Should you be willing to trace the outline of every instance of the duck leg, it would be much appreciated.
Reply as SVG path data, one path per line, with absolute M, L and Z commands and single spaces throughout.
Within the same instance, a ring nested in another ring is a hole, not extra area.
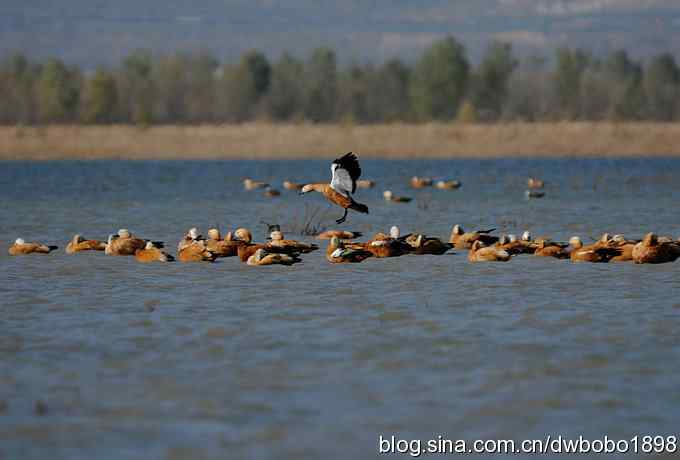
M 340 219 L 336 220 L 336 224 L 340 224 L 344 222 L 346 219 L 348 212 L 347 208 L 344 209 L 344 213 L 343 215 Z

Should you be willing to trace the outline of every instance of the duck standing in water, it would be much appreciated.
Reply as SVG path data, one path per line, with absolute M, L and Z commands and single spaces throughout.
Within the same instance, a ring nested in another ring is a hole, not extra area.
M 352 198 L 352 194 L 356 191 L 356 182 L 361 174 L 361 169 L 357 158 L 351 151 L 345 155 L 333 161 L 331 166 L 332 178 L 330 184 L 320 183 L 306 184 L 299 193 L 304 194 L 313 191 L 323 194 L 326 199 L 332 203 L 344 208 L 344 213 L 342 217 L 335 222 L 338 224 L 343 223 L 347 218 L 348 208 L 361 213 L 369 214 L 368 206 L 357 202 Z
M 354 248 L 348 247 L 336 237 L 332 237 L 327 248 L 326 255 L 327 260 L 331 263 L 359 263 L 373 255 L 369 252 L 360 248 Z
M 77 233 L 67 245 L 64 251 L 68 254 L 73 254 L 77 252 L 90 250 L 99 251 L 105 251 L 107 243 L 102 241 L 96 240 L 86 240 L 80 235 Z
M 158 261 L 159 262 L 171 262 L 175 260 L 174 257 L 155 246 L 153 242 L 149 241 L 146 245 L 144 249 L 140 249 L 135 252 L 135 257 L 138 262 L 147 263 Z
M 47 254 L 57 249 L 57 246 L 49 246 L 41 243 L 35 242 L 26 242 L 21 238 L 17 238 L 12 246 L 9 247 L 8 251 L 9 255 L 15 256 L 20 255 L 25 255 L 34 253 L 39 254 Z
M 637 264 L 643 264 L 647 263 L 652 264 L 671 262 L 675 261 L 680 255 L 680 244 L 673 242 L 661 242 L 655 233 L 648 233 L 641 242 L 636 244 L 632 252 L 633 261 Z

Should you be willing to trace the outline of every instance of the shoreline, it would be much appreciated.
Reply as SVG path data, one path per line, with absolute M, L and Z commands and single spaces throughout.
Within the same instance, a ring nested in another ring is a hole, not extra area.
M 279 124 L 263 122 L 251 122 L 242 124 L 218 125 L 158 125 L 147 127 L 128 125 L 59 125 L 37 126 L 0 126 L 0 160 L 87 160 L 106 159 L 139 160 L 259 159 L 263 160 L 286 159 L 335 158 L 340 153 L 352 151 L 367 159 L 429 159 L 564 158 L 680 157 L 680 123 L 630 122 L 621 123 L 601 122 L 511 123 L 483 124 L 430 123 L 422 124 L 395 123 L 370 125 L 338 124 Z

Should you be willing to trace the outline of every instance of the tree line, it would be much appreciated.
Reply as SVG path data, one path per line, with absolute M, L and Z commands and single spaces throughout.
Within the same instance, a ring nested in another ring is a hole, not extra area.
M 518 60 L 509 44 L 496 42 L 490 44 L 478 65 L 472 65 L 462 44 L 451 36 L 434 43 L 413 63 L 392 59 L 378 65 L 371 63 L 354 63 L 340 67 L 333 49 L 317 48 L 305 60 L 286 53 L 273 62 L 257 50 L 246 52 L 237 63 L 221 63 L 209 53 L 180 53 L 172 55 L 156 55 L 144 50 L 135 51 L 113 68 L 100 68 L 89 72 L 56 59 L 34 61 L 18 53 L 0 60 L 0 124 L 84 123 L 89 124 L 132 123 L 139 125 L 241 122 L 250 120 L 372 123 L 401 121 L 414 122 L 457 120 L 463 122 L 589 120 L 642 120 L 671 121 L 680 119 L 680 70 L 672 54 L 660 54 L 644 61 L 632 59 L 624 49 L 599 58 L 579 49 L 558 48 L 553 59 L 534 57 Z

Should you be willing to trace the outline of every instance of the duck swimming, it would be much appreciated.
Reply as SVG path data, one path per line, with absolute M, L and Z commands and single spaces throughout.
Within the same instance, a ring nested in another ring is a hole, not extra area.
M 411 253 L 419 255 L 441 255 L 445 253 L 454 246 L 449 243 L 444 243 L 441 239 L 433 237 L 428 237 L 422 234 L 416 234 L 418 233 L 409 235 L 405 239 L 406 243 L 411 247 Z
M 135 253 L 135 257 L 138 262 L 147 263 L 158 261 L 159 262 L 171 262 L 175 260 L 174 257 L 168 254 L 155 246 L 153 242 L 149 241 L 146 245 L 144 249 L 138 249 Z
M 86 240 L 80 235 L 76 234 L 72 239 L 66 246 L 65 251 L 68 254 L 73 254 L 77 252 L 90 250 L 99 251 L 105 251 L 107 243 L 103 241 L 95 240 Z
M 473 241 L 473 243 L 468 253 L 468 260 L 471 262 L 508 262 L 511 258 L 510 252 L 491 246 L 485 247 L 480 240 Z
M 356 182 L 361 174 L 361 169 L 357 158 L 351 151 L 345 155 L 333 161 L 331 165 L 332 177 L 330 184 L 320 183 L 307 184 L 302 189 L 300 194 L 304 194 L 312 191 L 320 192 L 330 202 L 344 209 L 344 213 L 342 217 L 335 222 L 338 224 L 343 223 L 347 218 L 348 208 L 361 213 L 369 214 L 368 206 L 357 202 L 352 198 L 352 194 L 356 191 Z
M 430 178 L 414 176 L 410 179 L 410 184 L 412 188 L 414 188 L 418 189 L 432 186 L 433 182 L 434 181 Z
M 475 241 L 479 240 L 486 246 L 492 245 L 498 242 L 499 238 L 489 234 L 496 229 L 482 230 L 471 232 L 465 232 L 460 225 L 456 224 L 453 228 L 450 237 L 449 243 L 453 244 L 456 249 L 470 249 Z
M 544 187 L 544 181 L 540 179 L 532 177 L 527 178 L 527 187 L 530 189 L 539 189 Z
M 356 180 L 357 188 L 368 189 L 370 189 L 374 187 L 376 183 L 372 180 Z
M 617 250 L 603 245 L 599 242 L 591 245 L 584 246 L 581 240 L 577 235 L 569 239 L 570 248 L 567 248 L 572 262 L 608 263 L 611 258 L 619 254 Z
M 460 181 L 456 180 L 450 180 L 446 181 L 440 180 L 435 183 L 435 188 L 442 190 L 452 190 L 460 188 L 462 184 Z
M 282 185 L 284 189 L 288 190 L 299 191 L 300 191 L 304 185 L 289 181 L 283 181 Z
M 373 255 L 369 252 L 360 248 L 355 248 L 345 247 L 344 243 L 334 236 L 331 239 L 327 248 L 326 255 L 327 260 L 331 263 L 359 263 Z
M 358 238 L 362 236 L 362 232 L 357 232 L 338 230 L 329 230 L 319 233 L 316 237 L 317 239 L 322 240 L 330 239 L 335 236 L 342 240 L 350 240 Z
M 257 189 L 269 187 L 269 184 L 265 182 L 260 181 L 256 181 L 250 178 L 246 178 L 243 182 L 244 186 L 245 189 L 249 191 L 255 190 Z
M 214 262 L 218 256 L 209 250 L 205 240 L 199 239 L 187 245 L 186 245 L 178 252 L 177 257 L 180 262 Z
M 374 257 L 379 258 L 396 257 L 408 254 L 412 250 L 409 244 L 400 238 L 399 228 L 393 225 L 390 230 L 390 235 L 386 235 L 382 233 L 377 233 L 370 241 L 363 243 L 349 243 L 345 245 L 346 248 L 363 250 L 371 253 Z
M 279 230 L 275 230 L 270 233 L 271 240 L 268 245 L 270 247 L 275 247 L 284 249 L 288 249 L 293 252 L 308 253 L 319 249 L 318 245 L 314 244 L 306 243 L 299 242 L 294 240 L 288 240 L 284 239 L 283 233 Z
M 292 265 L 302 260 L 298 257 L 279 253 L 268 253 L 265 249 L 261 248 L 256 250 L 254 254 L 248 258 L 246 263 L 249 265 L 261 266 L 268 265 Z
M 206 242 L 207 249 L 213 253 L 218 257 L 229 257 L 236 256 L 240 241 L 234 238 L 231 232 L 227 233 L 224 239 L 221 239 L 221 234 L 217 228 L 212 228 L 208 230 L 208 238 Z
M 383 196 L 386 201 L 397 203 L 407 203 L 413 200 L 411 199 L 413 198 L 400 196 L 395 196 L 392 191 L 388 190 L 383 191 Z
M 147 241 L 133 236 L 127 229 L 120 229 L 117 235 L 109 235 L 105 251 L 105 255 L 116 256 L 134 256 L 137 250 L 145 248 Z M 159 246 L 163 244 L 159 242 Z
M 57 246 L 49 246 L 41 243 L 35 242 L 26 242 L 21 238 L 17 238 L 12 246 L 8 247 L 8 253 L 12 256 L 32 254 L 47 254 L 57 249 Z

